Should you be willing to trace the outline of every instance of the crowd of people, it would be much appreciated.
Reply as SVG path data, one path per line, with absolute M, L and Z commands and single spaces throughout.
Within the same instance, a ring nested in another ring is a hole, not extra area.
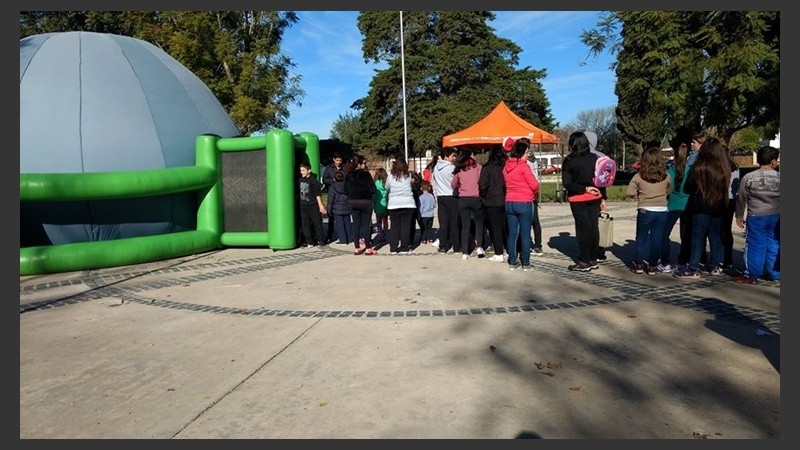
M 363 156 L 357 154 L 345 162 L 339 153 L 325 169 L 321 183 L 315 181 L 307 164 L 300 166 L 300 214 L 302 235 L 308 247 L 333 242 L 353 246 L 353 255 L 374 255 L 387 244 L 391 255 L 407 254 L 419 245 L 431 244 L 442 254 L 457 253 L 463 261 L 475 257 L 508 264 L 510 270 L 530 271 L 532 255 L 543 255 L 538 213 L 540 184 L 530 140 L 521 137 L 508 148 L 495 146 L 488 149 L 484 165 L 478 162 L 471 148 L 442 148 L 421 173 L 410 171 L 406 159 L 396 157 L 389 171 L 380 168 L 371 173 Z M 671 143 L 674 155 L 668 163 L 659 147 L 649 148 L 642 153 L 637 172 L 626 187 L 626 194 L 637 203 L 636 227 L 633 259 L 627 263 L 633 273 L 652 275 L 669 273 L 678 278 L 698 278 L 702 272 L 713 276 L 731 272 L 738 283 L 756 283 L 758 279 L 779 280 L 780 203 L 779 150 L 766 146 L 757 151 L 758 169 L 742 177 L 724 142 L 702 133 L 678 135 Z M 562 163 L 561 180 L 573 218 L 579 255 L 567 270 L 588 272 L 599 268 L 598 261 L 606 260 L 605 249 L 599 246 L 598 218 L 606 210 L 607 190 L 596 170 L 598 160 L 606 156 L 597 148 L 597 135 L 589 130 L 572 132 L 568 140 L 569 152 Z M 746 231 L 744 270 L 733 270 L 733 245 L 732 222 Z M 679 224 L 679 251 L 673 260 L 671 233 Z M 322 228 L 322 217 L 328 215 L 327 237 Z M 327 208 L 321 200 L 321 192 L 328 191 Z M 439 224 L 435 234 L 433 227 L 434 213 Z

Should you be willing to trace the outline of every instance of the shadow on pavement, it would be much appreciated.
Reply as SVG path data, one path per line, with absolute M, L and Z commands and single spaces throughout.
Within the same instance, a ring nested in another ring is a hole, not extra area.
M 700 307 L 714 315 L 714 319 L 710 319 L 705 322 L 707 328 L 733 341 L 745 346 L 759 349 L 779 374 L 780 372 L 780 335 L 770 330 L 761 323 L 739 312 L 736 306 L 716 298 L 704 298 L 697 302 Z

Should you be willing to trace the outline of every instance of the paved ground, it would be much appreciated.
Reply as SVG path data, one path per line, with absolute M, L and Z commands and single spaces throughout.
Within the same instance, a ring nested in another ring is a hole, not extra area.
M 610 205 L 615 221 L 615 245 L 598 271 L 577 274 L 566 270 L 577 250 L 568 204 L 544 204 L 541 210 L 546 255 L 532 258 L 532 272 L 509 271 L 507 264 L 435 254 L 435 248 L 423 245 L 407 256 L 390 256 L 386 247 L 376 256 L 353 256 L 347 246 L 274 252 L 269 249 L 230 249 L 154 263 L 83 272 L 20 277 L 20 438 L 616 438 L 755 439 L 780 438 L 780 283 L 741 286 L 722 276 L 682 281 L 667 275 L 635 275 L 625 268 L 633 253 L 636 208 L 631 202 Z M 735 249 L 742 249 L 742 235 L 737 229 Z

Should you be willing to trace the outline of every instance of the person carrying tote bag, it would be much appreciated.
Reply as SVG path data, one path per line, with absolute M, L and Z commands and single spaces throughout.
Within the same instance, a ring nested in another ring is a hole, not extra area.
M 598 268 L 599 231 L 598 226 L 599 218 L 603 196 L 600 189 L 594 185 L 595 169 L 598 156 L 590 151 L 590 141 L 583 132 L 577 131 L 569 136 L 568 143 L 570 150 L 562 165 L 562 183 L 567 193 L 567 197 L 575 223 L 575 234 L 578 245 L 579 254 L 575 264 L 568 266 L 568 270 L 586 272 Z

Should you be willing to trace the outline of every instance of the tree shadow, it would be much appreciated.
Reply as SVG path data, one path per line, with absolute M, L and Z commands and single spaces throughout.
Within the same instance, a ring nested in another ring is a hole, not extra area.
M 703 298 L 697 302 L 698 306 L 715 315 L 714 319 L 707 320 L 705 324 L 707 328 L 735 342 L 748 347 L 759 349 L 779 374 L 780 372 L 780 335 L 770 330 L 758 321 L 746 316 L 739 312 L 737 306 L 716 298 Z

